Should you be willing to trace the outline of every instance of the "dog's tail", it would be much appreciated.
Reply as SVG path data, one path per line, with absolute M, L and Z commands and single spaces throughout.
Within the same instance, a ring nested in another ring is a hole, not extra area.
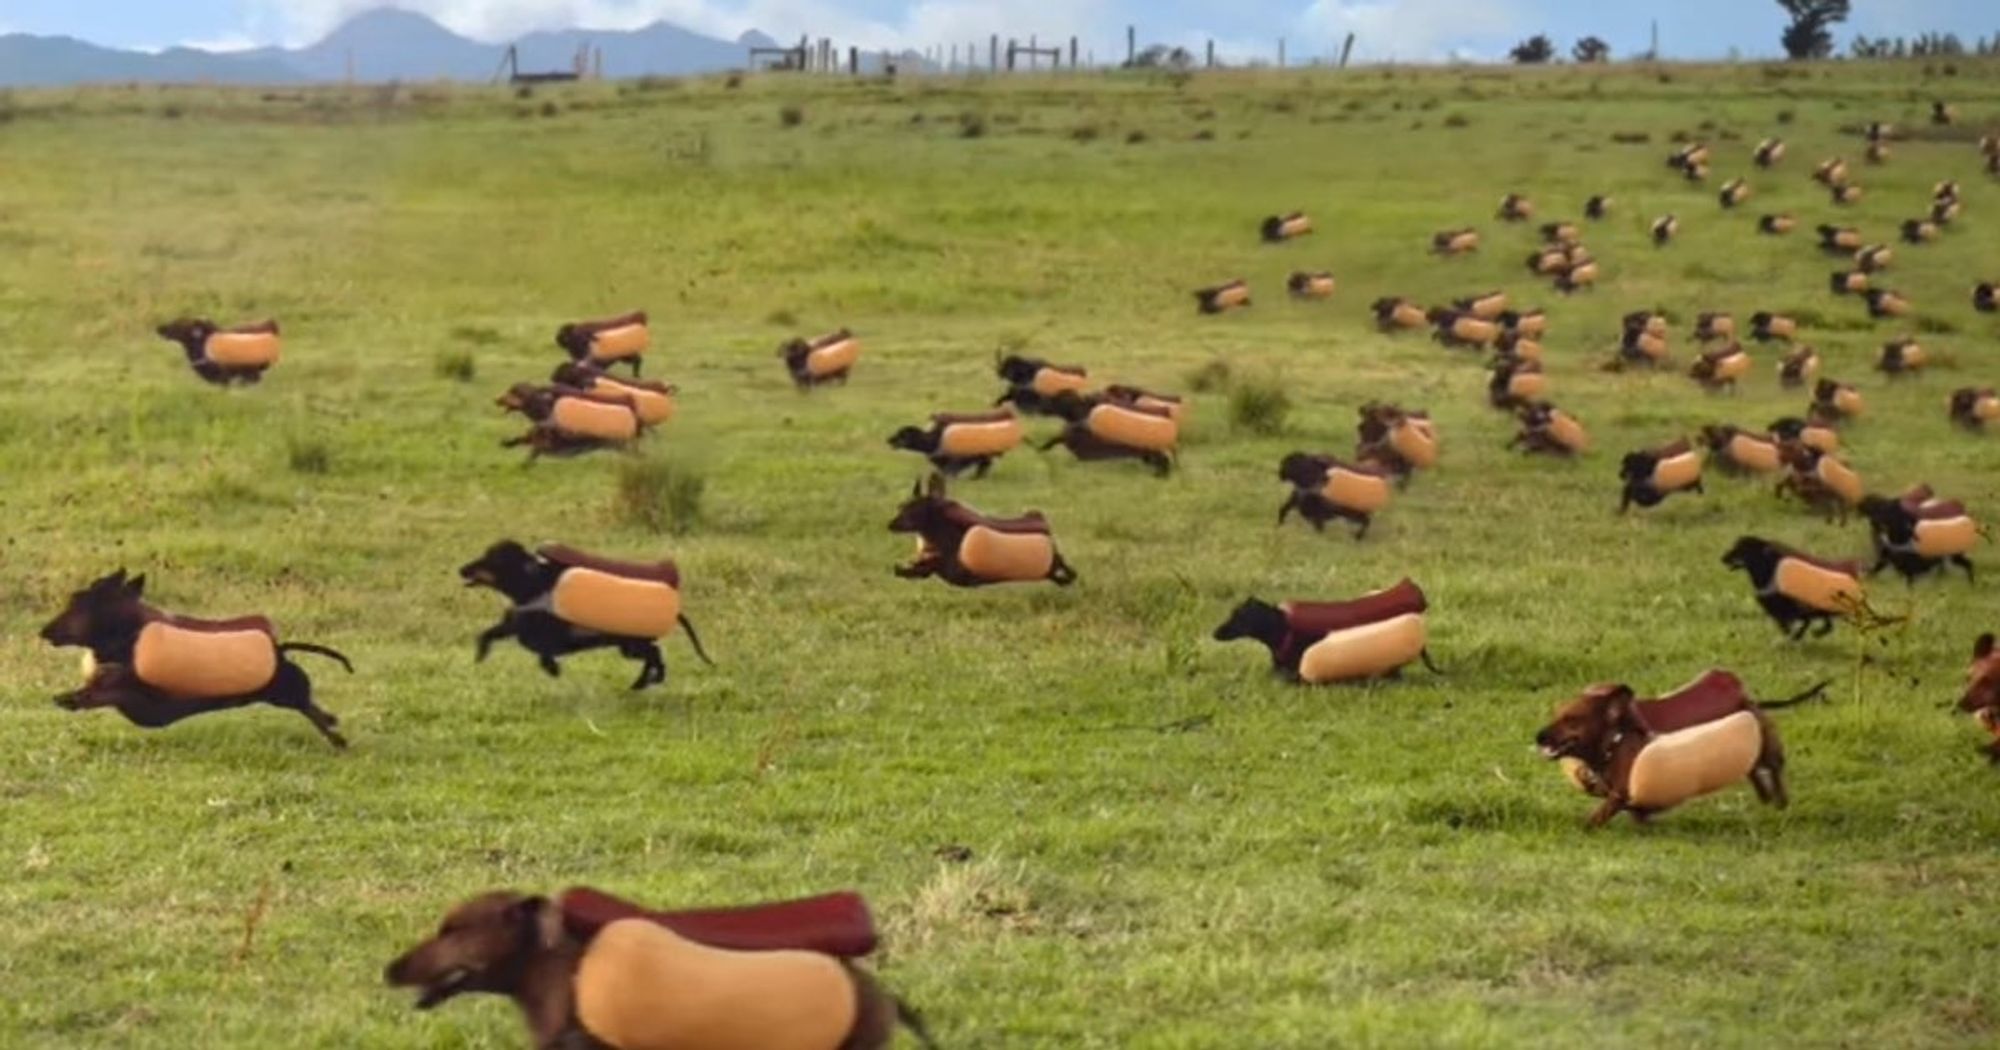
M 1809 689 L 1785 700 L 1767 702 L 1757 701 L 1757 707 L 1764 710 L 1777 710 L 1797 706 L 1821 697 L 1834 682 L 1830 679 L 1821 682 Z
M 895 1008 L 899 1022 L 913 1033 L 921 1044 L 928 1050 L 937 1050 L 938 1045 L 929 1031 L 921 1014 L 900 997 L 890 994 L 888 997 Z
M 1427 647 L 1420 651 L 1420 657 L 1425 667 L 1431 672 L 1441 676 L 1446 674 L 1434 661 Z
M 698 657 L 706 664 L 711 667 L 715 666 L 714 662 L 705 651 L 693 624 L 685 615 L 681 613 L 678 617 L 679 625 L 685 630 Z
M 354 667 L 345 655 L 330 648 L 309 643 L 294 643 L 279 644 L 276 650 L 281 654 L 296 652 L 313 654 L 329 658 L 336 661 L 350 674 L 354 673 Z

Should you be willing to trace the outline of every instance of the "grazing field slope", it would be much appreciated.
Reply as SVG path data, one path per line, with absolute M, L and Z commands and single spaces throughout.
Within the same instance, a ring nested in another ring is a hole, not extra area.
M 1991 1046 L 2000 1036 L 1996 778 L 1954 702 L 1975 634 L 2000 627 L 2000 556 L 1981 546 L 1982 580 L 1874 581 L 1874 607 L 1903 626 L 1788 644 L 1719 557 L 1746 532 L 1832 556 L 1865 556 L 1868 535 L 1711 471 L 1707 494 L 1618 517 L 1617 456 L 1724 421 L 1755 427 L 1805 409 L 1764 345 L 1738 394 L 1708 396 L 1684 375 L 1698 311 L 1788 311 L 1870 410 L 1846 430 L 1847 458 L 1878 493 L 1921 482 L 2000 519 L 2000 445 L 1946 423 L 1951 388 L 2000 382 L 2000 323 L 1971 309 L 1971 284 L 2000 278 L 2000 186 L 1982 174 L 1973 137 L 2000 118 L 2000 65 L 1391 71 L 904 82 L 790 79 L 590 84 L 552 91 L 107 89 L 0 100 L 0 934 L 0 1045 L 34 1047 L 525 1046 L 511 1006 L 467 998 L 425 1015 L 381 985 L 381 967 L 473 891 L 591 884 L 659 904 L 710 905 L 859 887 L 886 927 L 885 979 L 926 1012 L 946 1047 Z M 885 527 L 922 463 L 883 444 L 898 426 L 991 403 L 996 350 L 1041 356 L 1194 399 L 1177 474 L 1020 451 L 954 492 L 989 513 L 1045 510 L 1081 583 L 967 592 L 891 576 L 912 547 Z M 296 714 L 248 708 L 153 732 L 49 703 L 77 681 L 76 656 L 34 638 L 72 589 L 121 565 L 147 574 L 154 602 L 193 615 L 271 614 L 287 636 L 345 650 L 359 673 L 305 664 L 355 745 L 337 755 Z M 1780 813 L 1739 788 L 1640 826 L 1580 827 L 1590 805 L 1531 746 L 1554 703 L 1599 680 L 1661 693 L 1718 664 L 1775 698 L 1833 678 L 1829 700 L 1774 715 L 1790 751 L 1794 805 Z M 609 654 L 572 659 L 554 680 L 511 644 L 475 666 L 471 641 L 502 605 L 454 572 L 501 536 L 681 562 L 688 611 L 719 667 L 670 638 L 667 687 L 629 694 L 634 667 Z M 642 452 L 523 466 L 493 396 L 556 365 L 558 323 L 638 307 L 655 318 L 648 372 L 680 384 L 681 412 Z M 1239 599 L 1348 598 L 1412 576 L 1431 594 L 1432 650 L 1445 671 L 1363 688 L 1299 689 L 1270 678 L 1262 650 L 1208 639 Z M 1376 332 L 1365 305 L 1391 293 L 1431 305 L 1497 288 L 1549 311 L 1549 395 L 1591 428 L 1594 451 L 1571 463 L 1511 454 L 1477 355 Z M 1285 452 L 1351 452 L 1356 407 L 1378 397 L 1435 414 L 1446 457 L 1381 514 L 1366 541 L 1275 524 Z M 1917 305 L 1897 324 L 1831 294 L 1811 226 L 1845 220 L 1886 241 L 1946 177 L 1964 183 L 1965 217 L 1881 277 Z M 285 358 L 257 389 L 209 389 L 150 328 L 183 313 L 284 322 Z M 1583 234 L 1603 265 L 1599 289 L 1564 301 L 1522 267 L 1536 234 L 1492 219 L 1509 190 L 1562 219 L 1607 192 L 1616 210 Z M 848 325 L 866 346 L 849 386 L 795 394 L 775 348 Z M 1624 312 L 1667 311 L 1680 370 L 1606 374 Z M 1881 343 L 1908 330 L 1936 359 L 1930 373 L 1891 384 L 1870 368 Z M 1691 187 L 1662 164 L 1678 131 L 1716 146 L 1711 182 Z M 1242 276 L 1256 293 L 1250 310 L 1198 319 L 1190 291 Z M 1845 154 L 1867 197 L 1837 213 L 1809 169 Z M 1908 130 L 1887 167 L 1864 166 L 1859 128 L 1880 119 Z M 1258 243 L 1259 221 L 1307 209 L 1319 232 L 1281 247 Z M 1429 257 L 1431 233 L 1470 224 L 1486 234 L 1477 256 Z M 1327 269 L 1341 282 L 1331 301 L 1289 301 L 1286 274 Z M 1754 170 L 1750 150 L 1773 133 L 1792 143 L 1776 172 Z M 1757 237 L 1758 213 L 1799 215 L 1792 237 Z M 1725 213 L 1715 189 L 1740 174 L 1756 196 Z M 1931 98 L 1957 102 L 1961 128 L 1927 127 Z M 1647 231 L 1672 211 L 1681 235 L 1657 250 Z

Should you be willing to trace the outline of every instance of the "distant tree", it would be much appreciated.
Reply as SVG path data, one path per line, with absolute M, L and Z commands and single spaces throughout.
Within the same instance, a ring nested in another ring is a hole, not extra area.
M 1592 64 L 1608 62 L 1611 55 L 1610 45 L 1599 37 L 1589 36 L 1577 41 L 1572 50 L 1572 56 L 1577 63 Z
M 1556 48 L 1551 38 L 1544 34 L 1538 34 L 1516 45 L 1510 52 L 1511 59 L 1518 64 L 1547 64 L 1556 58 Z
M 1799 60 L 1830 57 L 1833 48 L 1832 26 L 1846 21 L 1851 11 L 1851 0 L 1776 0 L 1793 20 L 1782 35 L 1781 41 L 1790 59 Z

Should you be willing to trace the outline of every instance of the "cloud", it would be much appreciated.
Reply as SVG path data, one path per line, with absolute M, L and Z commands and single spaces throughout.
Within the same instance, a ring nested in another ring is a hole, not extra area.
M 1314 0 L 1298 18 L 1296 32 L 1310 49 L 1336 54 L 1348 32 L 1356 35 L 1355 56 L 1368 59 L 1435 60 L 1497 51 L 1527 23 L 1521 12 L 1506 0 Z
M 1041 0 L 917 0 L 891 18 L 857 14 L 842 0 L 549 0 L 393 0 L 396 6 L 429 16 L 457 33 L 489 42 L 509 40 L 537 30 L 578 27 L 625 31 L 661 21 L 713 36 L 732 38 L 754 28 L 784 40 L 807 34 L 865 47 L 918 47 L 1034 32 L 1050 39 L 1110 31 L 1117 21 L 1112 0 L 1080 0 L 1056 6 Z M 384 0 L 247 0 L 249 35 L 297 45 L 316 41 L 354 15 L 383 6 Z
M 214 38 L 184 41 L 176 46 L 218 54 L 251 50 L 261 46 L 258 42 L 247 35 L 238 33 L 226 33 Z

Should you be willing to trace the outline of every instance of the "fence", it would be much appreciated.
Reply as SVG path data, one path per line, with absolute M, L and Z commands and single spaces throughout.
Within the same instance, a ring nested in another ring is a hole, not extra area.
M 750 48 L 750 68 L 763 71 L 853 75 L 913 73 L 936 74 L 1009 73 L 1112 68 L 1098 63 L 1095 51 L 1086 51 L 1076 35 L 1044 45 L 1036 34 L 1024 39 L 991 34 L 986 41 L 944 44 L 900 51 L 837 46 L 833 39 L 802 36 L 796 46 Z M 1184 48 L 1156 45 L 1140 50 L 1137 26 L 1127 26 L 1125 56 L 1119 67 L 1221 68 L 1214 39 L 1208 40 L 1200 63 Z M 1316 59 L 1310 64 L 1347 66 L 1356 39 L 1349 34 L 1337 58 Z M 1275 65 L 1283 69 L 1288 63 L 1286 40 L 1276 40 Z M 1254 59 L 1245 64 L 1260 65 L 1264 62 Z

